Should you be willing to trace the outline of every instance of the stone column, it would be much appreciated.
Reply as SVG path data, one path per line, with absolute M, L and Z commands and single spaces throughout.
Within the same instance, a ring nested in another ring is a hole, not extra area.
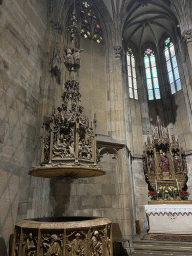
M 111 46 L 111 48 L 108 53 L 109 54 L 108 59 L 109 63 L 108 64 L 108 71 L 107 69 L 108 75 L 108 134 L 115 139 L 117 139 L 123 142 L 125 142 L 126 138 L 124 124 L 124 114 L 123 93 L 122 71 L 122 46 L 120 45 L 114 45 L 116 46 Z
M 190 60 L 191 68 L 192 66 L 192 28 L 191 30 L 185 31 L 183 34 L 183 36 L 187 45 L 188 52 Z
M 151 131 L 151 128 L 149 114 L 148 102 L 147 93 L 147 89 L 145 79 L 144 68 L 144 64 L 143 60 L 140 55 L 140 61 L 139 72 L 137 72 L 138 77 L 139 79 L 138 88 L 141 92 L 142 93 L 138 93 L 140 97 L 139 98 L 141 113 L 142 126 L 143 134 L 143 140 L 147 142 L 147 138 Z

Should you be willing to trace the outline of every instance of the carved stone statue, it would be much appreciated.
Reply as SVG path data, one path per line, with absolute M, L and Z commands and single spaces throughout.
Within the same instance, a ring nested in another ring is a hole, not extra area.
M 44 239 L 43 243 L 43 247 L 44 247 L 46 252 L 42 255 L 47 256 L 61 256 L 61 249 L 60 240 L 56 234 L 52 234 L 50 239 Z
M 66 245 L 68 252 L 68 256 L 83 256 L 85 255 L 84 252 L 83 242 L 81 236 L 81 234 L 80 233 L 76 233 L 75 235 L 75 239 L 72 240 L 71 243 L 70 243 Z
M 93 256 L 102 256 L 102 244 L 101 239 L 99 235 L 99 233 L 96 229 L 96 232 L 95 230 L 91 239 L 92 253 Z
M 72 50 L 68 48 L 69 49 L 65 49 L 64 59 L 64 63 L 68 69 L 71 69 L 73 65 L 73 61 Z
M 174 152 L 173 158 L 175 170 L 175 173 L 177 173 L 181 172 L 182 169 L 180 156 L 178 152 L 176 152 L 175 154 Z
M 26 256 L 36 256 L 37 254 L 37 242 L 36 238 L 34 238 L 32 233 L 28 233 L 30 234 L 27 236 L 23 245 L 24 247 L 24 252 Z
M 62 63 L 60 53 L 60 48 L 58 43 L 57 42 L 54 48 L 53 53 L 53 54 L 52 58 L 50 62 L 51 67 L 50 68 L 51 75 L 56 77 L 56 82 L 57 80 L 58 84 L 60 84 L 61 72 L 61 61 Z
M 149 155 L 148 161 L 148 165 L 150 169 L 151 174 L 152 173 L 155 173 L 155 164 L 154 157 L 150 156 Z
M 65 143 L 65 139 L 62 144 L 59 139 L 58 141 L 53 147 L 53 153 L 54 157 L 56 157 L 63 158 L 66 154 L 67 152 L 66 148 L 67 144 Z
M 159 160 L 160 167 L 162 172 L 169 172 L 169 160 L 165 153 L 165 151 L 164 153 L 161 149 L 160 151 Z

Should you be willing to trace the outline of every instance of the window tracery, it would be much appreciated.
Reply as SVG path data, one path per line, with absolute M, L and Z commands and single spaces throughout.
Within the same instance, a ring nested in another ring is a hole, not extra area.
M 81 35 L 98 43 L 103 43 L 103 35 L 101 27 L 98 19 L 93 8 L 87 1 L 83 1 L 81 4 Z
M 127 54 L 127 67 L 128 79 L 129 93 L 129 97 L 138 100 L 137 83 L 136 73 L 135 60 L 135 58 L 132 49 L 128 47 Z
M 169 81 L 172 95 L 173 94 L 182 89 L 181 84 L 181 82 L 178 68 L 177 61 L 173 41 L 169 36 L 164 42 L 164 53 L 166 61 L 166 64 Z
M 144 60 L 146 79 L 148 95 L 148 99 L 150 100 L 159 99 L 161 98 L 160 93 L 159 87 L 159 83 L 157 71 L 155 55 L 153 50 L 150 47 L 146 49 L 144 53 Z

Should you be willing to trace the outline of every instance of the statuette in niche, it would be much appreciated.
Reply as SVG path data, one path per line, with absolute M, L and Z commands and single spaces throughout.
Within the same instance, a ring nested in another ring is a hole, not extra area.
M 100 256 L 104 255 L 102 253 L 102 239 L 100 234 L 99 231 L 95 230 L 97 231 L 94 231 L 91 239 L 91 243 L 92 255 L 95 256 Z
M 85 236 L 84 232 L 82 235 L 82 232 L 79 232 L 75 234 L 75 238 L 70 242 L 66 244 L 66 246 L 67 256 L 82 256 L 86 255 L 85 252 L 86 249 L 85 248 L 84 242 L 86 234 Z M 68 238 L 69 240 L 69 237 L 73 237 L 75 232 L 74 232 L 68 236 Z
M 33 236 L 35 235 L 31 232 L 32 233 L 27 234 L 29 235 L 25 234 L 24 233 L 24 237 L 23 250 L 24 255 L 29 256 L 37 256 L 37 236 Z
M 59 236 L 55 234 L 51 235 L 51 236 L 49 235 L 43 236 L 43 240 L 42 244 L 43 250 L 43 256 L 61 256 L 61 251 L 62 253 L 61 247 L 62 243 L 61 238 L 57 237 Z
M 61 64 L 62 62 L 60 54 L 60 48 L 58 43 L 57 42 L 53 50 L 53 56 L 50 62 L 50 70 L 52 77 L 55 76 L 57 83 L 60 84 L 61 74 Z
M 169 160 L 165 153 L 165 151 L 164 153 L 161 149 L 160 151 L 159 160 L 161 170 L 163 171 L 161 172 L 169 172 Z

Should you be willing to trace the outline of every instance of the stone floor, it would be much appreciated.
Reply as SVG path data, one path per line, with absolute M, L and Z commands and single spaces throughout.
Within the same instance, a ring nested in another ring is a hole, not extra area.
M 143 240 L 141 240 L 144 235 L 144 233 L 140 234 L 142 235 L 137 235 L 133 238 L 133 242 L 134 252 L 132 255 L 137 256 L 170 256 L 172 255 L 177 256 L 175 255 L 184 256 L 190 255 L 192 256 L 192 243 L 190 242 L 181 242 L 163 241 Z

